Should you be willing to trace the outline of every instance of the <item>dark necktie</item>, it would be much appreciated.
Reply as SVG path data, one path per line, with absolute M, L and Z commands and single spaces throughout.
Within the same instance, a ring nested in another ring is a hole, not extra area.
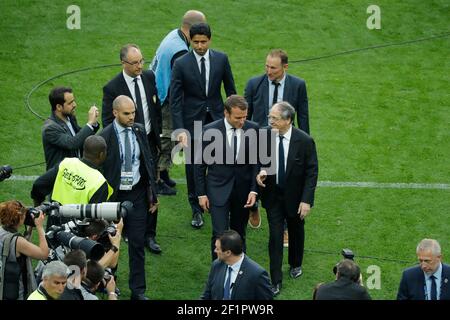
M 144 125 L 145 126 L 143 109 L 141 96 L 137 78 L 134 78 L 135 88 L 135 93 L 136 105 L 137 107 L 135 121 Z
M 237 139 L 236 128 L 232 128 L 233 131 L 232 136 L 232 140 L 233 146 L 232 144 L 233 152 L 233 159 L 234 163 L 236 163 L 237 149 Z
M 280 85 L 281 84 L 275 81 L 272 81 L 272 83 L 275 87 L 274 89 L 272 105 L 273 105 L 278 102 L 278 88 Z
M 199 60 L 201 60 L 201 81 L 205 90 L 205 95 L 206 93 L 206 75 L 205 58 L 203 57 Z
M 430 275 L 431 283 L 431 295 L 430 300 L 437 300 L 437 291 L 436 278 L 433 274 L 431 277 Z
M 278 153 L 279 151 L 278 158 L 278 184 L 280 188 L 284 188 L 285 176 L 285 155 L 284 151 L 283 140 L 284 136 L 280 135 L 279 136 L 279 144 Z
M 129 135 L 130 130 L 128 128 L 124 130 L 124 168 L 125 172 L 131 172 L 132 170 L 132 154 L 130 140 L 130 133 Z
M 231 282 L 231 275 L 232 269 L 229 265 L 228 267 L 227 278 L 224 288 L 224 291 L 223 300 L 230 300 Z

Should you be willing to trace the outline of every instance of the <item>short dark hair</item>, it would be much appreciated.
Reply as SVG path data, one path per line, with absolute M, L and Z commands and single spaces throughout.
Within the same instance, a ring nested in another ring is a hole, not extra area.
M 107 228 L 108 224 L 105 220 L 93 220 L 91 221 L 90 221 L 88 226 L 85 227 L 84 232 L 87 237 L 90 237 L 96 235 L 100 236 L 104 231 Z
M 130 48 L 135 48 L 139 50 L 140 52 L 140 48 L 135 44 L 127 44 L 123 46 L 120 51 L 120 61 L 124 61 L 122 60 L 126 59 L 128 52 Z
M 233 107 L 237 107 L 242 110 L 247 110 L 248 108 L 248 104 L 245 98 L 241 96 L 237 95 L 230 95 L 226 100 L 224 103 L 224 107 L 227 112 L 230 114 Z
M 288 64 L 288 56 L 286 52 L 284 50 L 280 49 L 274 49 L 270 51 L 268 55 L 272 57 L 279 57 L 282 65 Z
M 49 101 L 51 105 L 52 111 L 56 111 L 56 106 L 57 104 L 64 105 L 65 100 L 64 97 L 65 92 L 72 93 L 72 88 L 68 87 L 60 86 L 52 89 L 49 94 Z
M 87 263 L 87 269 L 86 278 L 89 280 L 88 283 L 91 289 L 93 287 L 97 284 L 103 279 L 105 272 L 104 268 L 97 262 L 90 259 Z
M 226 251 L 230 250 L 234 255 L 238 255 L 242 254 L 243 250 L 243 242 L 241 236 L 236 231 L 232 230 L 227 230 L 222 233 L 218 238 L 219 241 L 221 245 L 221 249 L 222 251 Z
M 197 23 L 199 24 L 194 24 L 190 29 L 190 36 L 191 40 L 195 35 L 204 35 L 209 39 L 211 39 L 211 31 L 210 26 L 206 23 Z
M 63 259 L 64 264 L 68 266 L 75 265 L 79 267 L 81 271 L 81 269 L 85 269 L 87 265 L 87 260 L 85 252 L 79 249 L 78 249 L 71 251 L 66 254 Z
M 358 265 L 352 260 L 348 259 L 343 259 L 337 266 L 338 279 L 339 278 L 346 278 L 353 281 L 354 282 L 358 282 L 360 277 L 360 269 Z

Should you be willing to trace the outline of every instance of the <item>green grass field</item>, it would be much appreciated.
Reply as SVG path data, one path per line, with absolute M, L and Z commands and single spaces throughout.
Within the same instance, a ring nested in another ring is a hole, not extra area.
M 402 270 L 416 262 L 415 247 L 422 238 L 431 237 L 440 241 L 445 259 L 450 255 L 449 225 L 450 201 L 450 154 L 449 39 L 450 3 L 444 0 L 376 1 L 381 10 L 381 30 L 369 30 L 366 26 L 368 1 L 289 1 L 275 2 L 250 0 L 246 1 L 106 1 L 97 3 L 81 0 L 76 3 L 81 8 L 81 30 L 68 30 L 66 26 L 68 1 L 21 1 L 3 0 L 0 5 L 0 106 L 0 166 L 7 164 L 17 167 L 44 162 L 40 131 L 43 123 L 25 107 L 24 99 L 31 89 L 44 80 L 70 71 L 110 64 L 119 63 L 119 48 L 126 43 L 137 43 L 149 62 L 159 43 L 168 31 L 179 26 L 181 17 L 187 9 L 198 9 L 205 13 L 212 29 L 212 48 L 226 52 L 229 56 L 238 91 L 241 95 L 249 77 L 263 73 L 266 54 L 270 49 L 281 47 L 289 53 L 289 72 L 306 80 L 309 95 L 311 133 L 317 143 L 320 181 L 353 182 L 443 184 L 441 189 L 335 187 L 317 187 L 315 206 L 306 224 L 304 275 L 295 281 L 288 278 L 287 256 L 285 256 L 283 291 L 278 299 L 310 299 L 315 283 L 333 280 L 332 267 L 340 258 L 341 248 L 352 248 L 367 279 L 367 266 L 378 265 L 381 271 L 381 288 L 370 290 L 373 299 L 395 299 Z M 179 184 L 177 197 L 162 197 L 158 228 L 158 240 L 164 252 L 159 256 L 147 254 L 147 295 L 153 299 L 197 299 L 201 294 L 210 266 L 209 240 L 211 231 L 210 217 L 206 216 L 205 227 L 199 231 L 191 229 L 185 184 Z M 55 79 L 42 86 L 31 95 L 30 104 L 37 113 L 45 117 L 49 114 L 48 92 L 55 85 L 71 85 L 77 98 L 79 123 L 85 122 L 88 108 L 93 103 L 101 106 L 102 86 L 121 70 L 119 65 L 69 74 Z M 248 229 L 248 254 L 268 270 L 268 227 L 264 212 L 262 229 Z M 29 194 L 32 182 L 9 179 L 0 183 L 0 200 L 19 199 L 30 205 Z M 119 286 L 123 293 L 121 299 L 129 298 L 126 244 L 122 244 Z M 304 62 L 295 61 L 384 44 L 399 44 Z M 43 174 L 44 164 L 14 171 L 14 175 L 38 175 Z M 176 166 L 171 174 L 182 182 L 184 169 Z M 403 43 L 417 38 L 424 41 Z

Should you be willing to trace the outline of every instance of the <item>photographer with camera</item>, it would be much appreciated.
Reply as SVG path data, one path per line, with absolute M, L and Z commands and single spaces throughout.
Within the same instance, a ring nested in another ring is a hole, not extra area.
M 63 262 L 70 269 L 74 269 L 70 275 L 67 280 L 66 286 L 63 293 L 59 298 L 59 300 L 84 300 L 84 298 L 81 289 L 81 280 L 85 277 L 87 270 L 87 260 L 85 252 L 79 249 L 68 252 L 64 257 Z
M 106 288 L 108 296 L 108 300 L 118 300 L 116 292 L 115 293 L 116 286 L 114 278 L 110 274 L 106 273 L 104 268 L 97 262 L 90 259 L 87 263 L 87 271 L 85 276 L 82 281 L 81 287 L 81 291 L 85 300 L 99 300 L 95 293 L 98 288 L 101 284 Z
M 110 225 L 104 220 L 96 220 L 90 221 L 88 227 L 87 225 L 84 231 L 85 235 L 90 239 L 98 242 L 102 244 L 105 249 L 105 255 L 97 262 L 105 268 L 111 268 L 114 275 L 117 268 L 119 257 L 119 252 L 121 237 L 123 226 L 123 219 L 121 219 L 117 225 L 112 224 Z
M 48 245 L 45 236 L 43 225 L 45 216 L 42 212 L 33 220 L 38 233 L 39 245 L 37 246 L 22 236 L 18 232 L 19 228 L 24 225 L 25 219 L 29 210 L 22 205 L 19 201 L 7 201 L 0 204 L 0 252 L 1 256 L 0 267 L 0 300 L 24 300 L 36 287 L 35 281 L 30 258 L 42 260 L 47 258 L 49 253 Z M 28 236 L 31 236 L 31 226 Z
M 362 286 L 360 268 L 352 259 L 343 259 L 336 267 L 336 280 L 333 282 L 321 285 L 317 287 L 313 295 L 316 300 L 372 300 L 366 288 Z

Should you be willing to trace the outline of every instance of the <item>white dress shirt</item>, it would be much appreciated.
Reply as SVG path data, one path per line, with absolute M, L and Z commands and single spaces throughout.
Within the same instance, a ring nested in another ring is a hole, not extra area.
M 209 81 L 210 69 L 210 64 L 209 49 L 208 49 L 204 56 L 202 56 L 198 55 L 195 51 L 193 51 L 195 58 L 196 58 L 200 73 L 201 75 L 201 58 L 204 57 L 205 58 L 205 62 L 206 80 L 206 95 L 208 96 Z
M 147 99 L 141 76 L 137 76 L 137 82 L 139 87 L 141 98 L 142 103 L 142 107 L 144 115 L 145 128 L 147 135 L 150 133 L 151 129 L 151 125 L 148 104 Z M 127 85 L 129 89 L 133 99 L 136 104 L 136 109 L 137 107 L 135 92 L 135 85 L 134 78 L 127 75 L 125 71 L 123 71 L 123 75 Z
M 287 168 L 287 161 L 291 136 L 292 134 L 292 125 L 291 125 L 288 131 L 284 134 L 283 135 L 284 139 L 281 141 L 283 141 L 284 155 L 284 165 L 285 171 Z M 279 143 L 280 141 L 279 136 L 280 136 L 279 132 L 277 132 L 276 137 L 276 160 L 277 158 L 276 165 L 276 173 L 277 171 L 276 179 L 277 185 L 278 183 L 278 170 L 279 166 L 278 162 L 279 156 Z

